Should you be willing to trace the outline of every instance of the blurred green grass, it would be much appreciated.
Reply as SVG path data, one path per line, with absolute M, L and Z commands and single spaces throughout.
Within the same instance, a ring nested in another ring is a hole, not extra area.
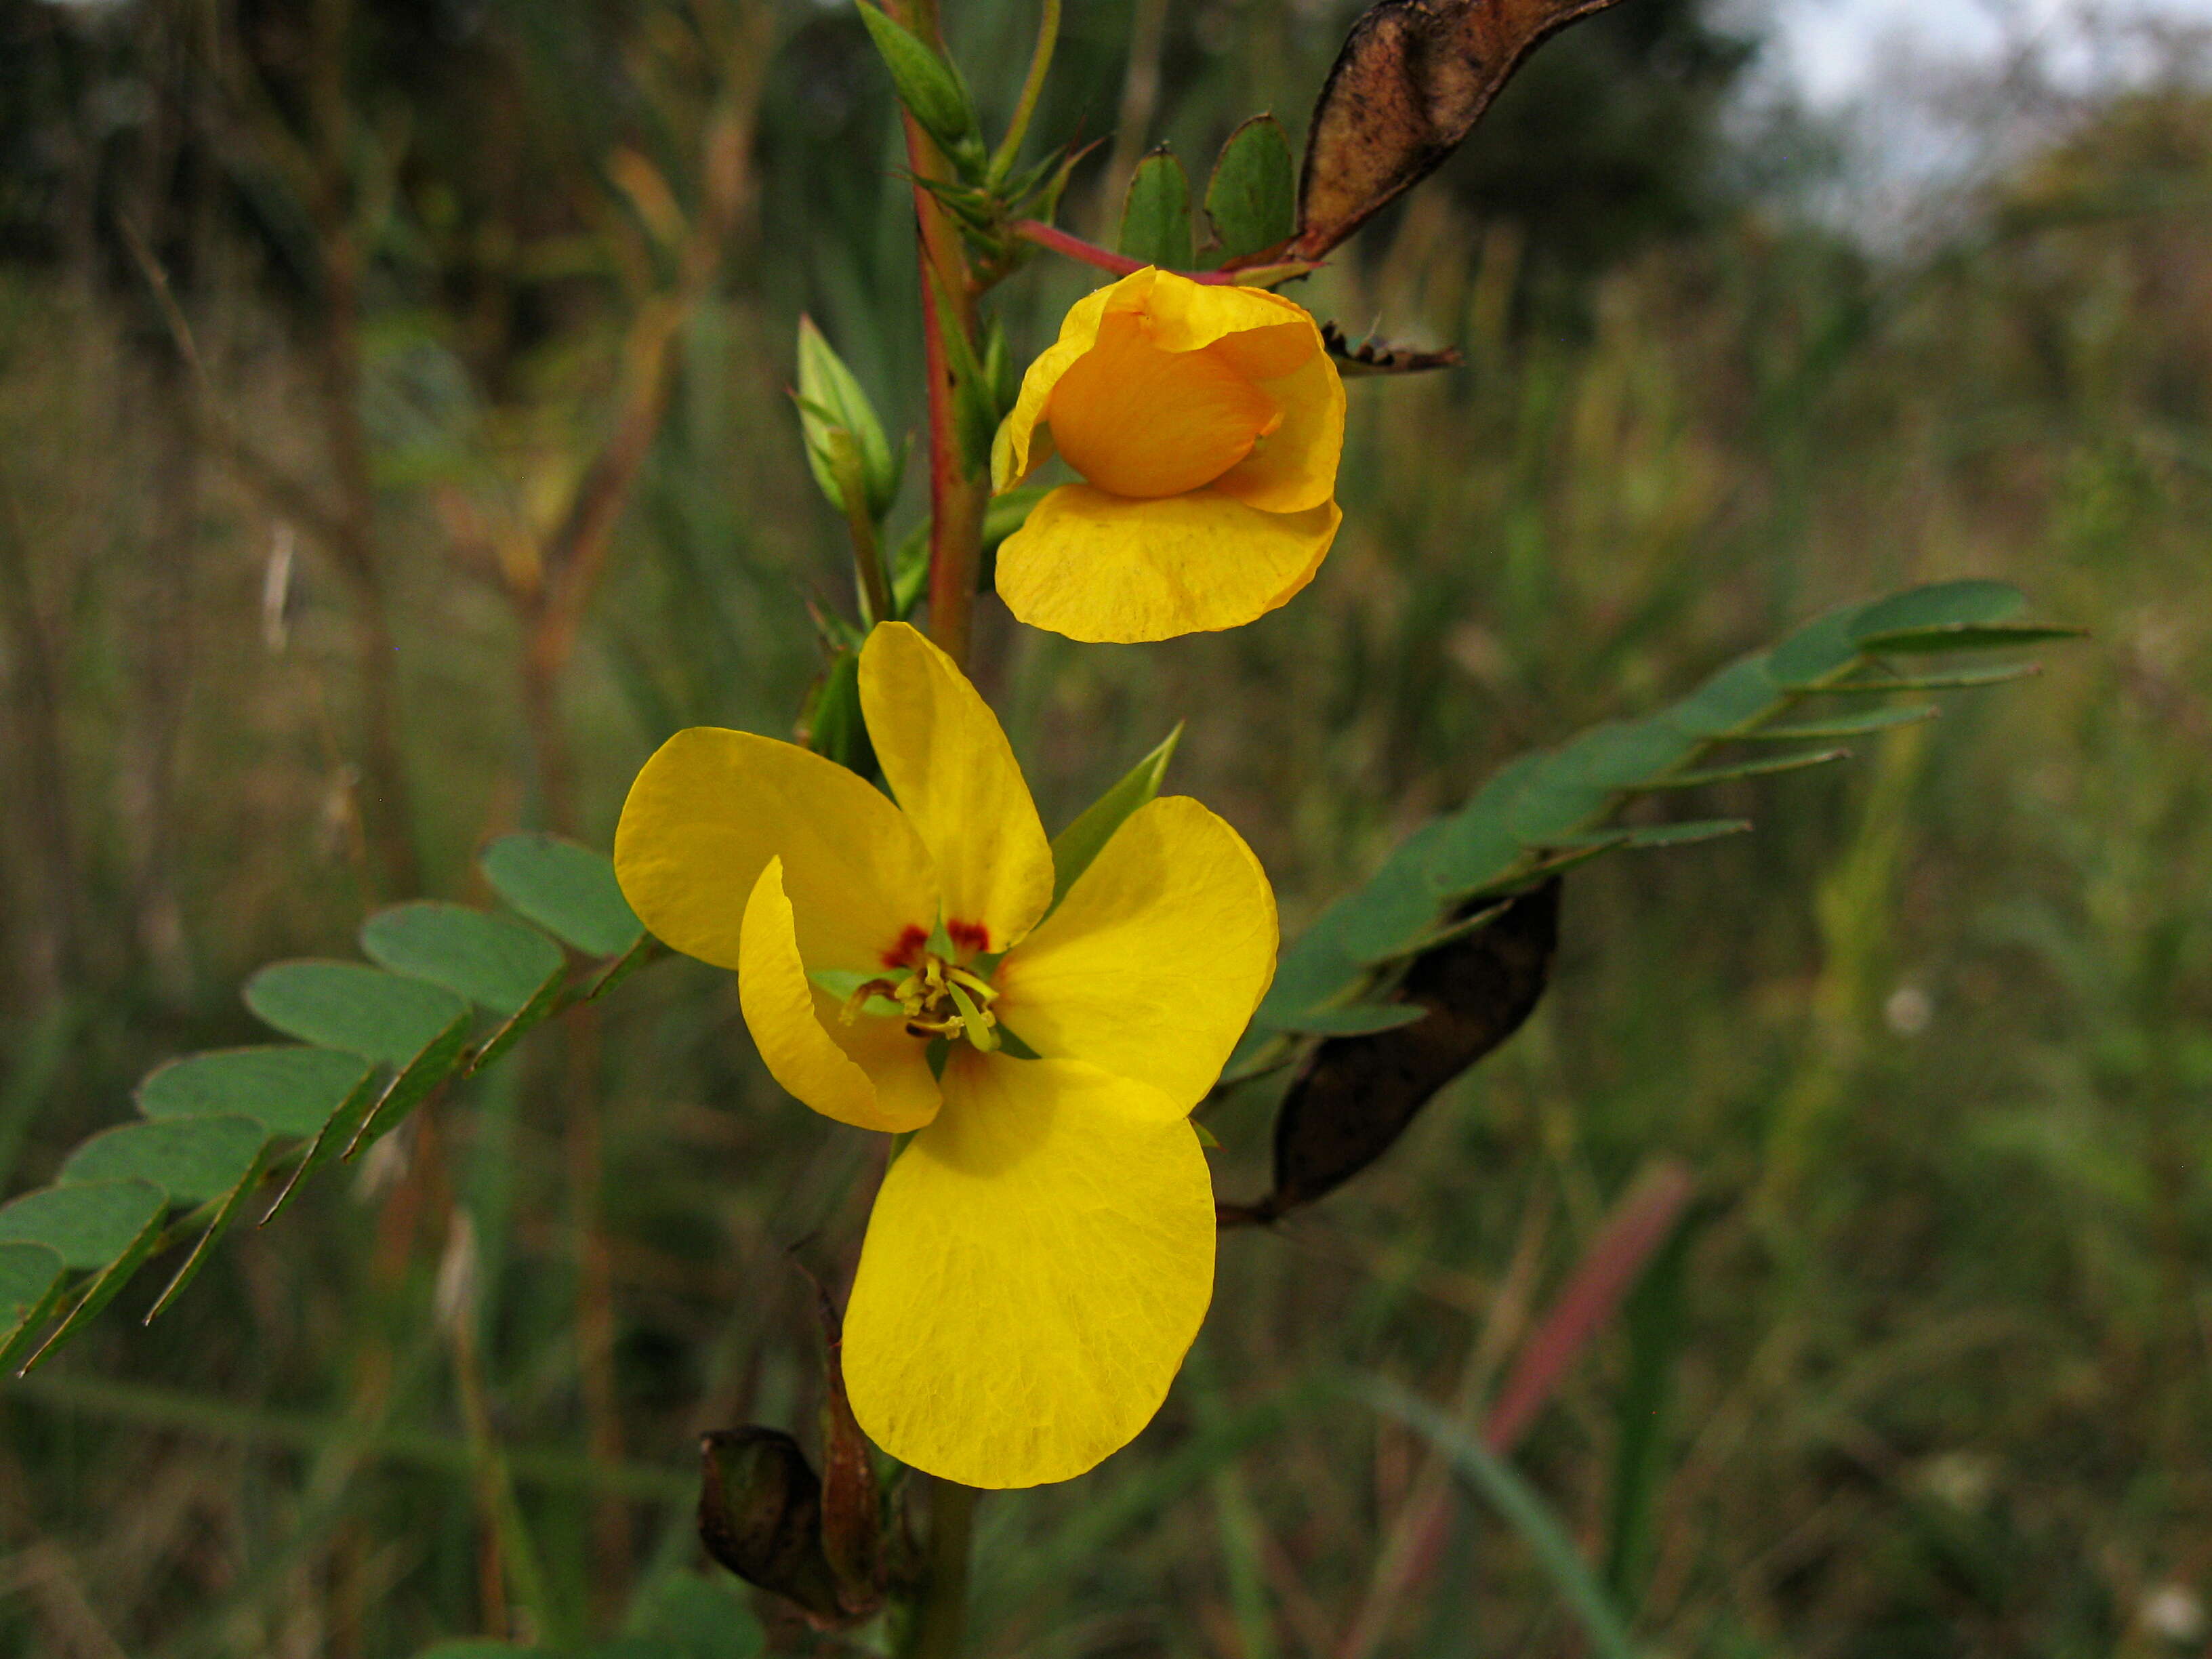
M 2087 644 L 2048 653 L 2050 670 L 1814 775 L 1729 787 L 1713 812 L 1748 811 L 1759 833 L 1594 867 L 1572 878 L 1551 997 L 1530 1027 L 1431 1109 L 1387 1162 L 1272 1234 L 1231 1233 L 1200 1361 L 1130 1451 L 1070 1486 L 992 1499 L 984 1509 L 979 1618 L 986 1651 L 1027 1656 L 1334 1654 L 1429 1454 L 1407 1431 L 1296 1392 L 1325 1365 L 1381 1369 L 1433 1397 L 1480 1394 L 1606 1212 L 1649 1158 L 1682 1158 L 1713 1212 L 1691 1242 L 1646 1559 L 1633 1589 L 1653 1650 L 1676 1656 L 2148 1655 L 2190 1650 L 2146 1620 L 2162 1586 L 2212 1593 L 2206 1456 L 2211 641 L 2203 527 L 2212 506 L 2212 102 L 2186 89 L 2120 98 L 1975 201 L 1940 245 L 1879 260 L 1770 204 L 1620 255 L 1597 276 L 1563 276 L 1504 218 L 1419 197 L 1301 297 L 1359 325 L 1464 344 L 1468 368 L 1354 391 L 1344 535 L 1315 586 L 1258 625 L 1153 647 L 1079 647 L 992 618 L 985 676 L 1055 828 L 1178 720 L 1190 721 L 1170 784 L 1223 811 L 1252 840 L 1294 927 L 1517 750 L 1684 690 L 1729 655 L 1836 599 L 1967 574 L 2017 580 Z M 691 1437 L 757 1419 L 805 1431 L 814 1409 L 809 1291 L 790 1259 L 833 1268 L 856 1236 L 870 1152 L 781 1097 L 752 1060 L 726 977 L 681 961 L 634 979 L 593 1041 L 550 1033 L 440 1107 L 391 1158 L 238 1239 L 150 1331 L 127 1317 L 159 1288 L 141 1284 L 73 1351 L 0 1400 L 0 1651 L 386 1655 L 480 1627 L 487 1547 L 448 1345 L 439 1334 L 440 1217 L 471 1218 L 488 1388 L 562 1617 L 604 1626 L 653 1564 L 689 1562 Z M 301 537 L 280 647 L 264 605 L 279 529 L 216 462 L 125 280 L 43 258 L 0 266 L 8 795 L 0 802 L 0 1173 L 10 1191 L 43 1179 L 169 1054 L 254 1040 L 234 995 L 255 966 L 285 954 L 343 953 L 365 902 L 351 853 L 355 670 L 347 594 Z M 565 692 L 586 831 L 603 842 L 637 762 L 672 726 L 709 720 L 784 732 L 811 670 L 804 589 L 838 590 L 838 525 L 811 495 L 781 389 L 807 305 L 902 424 L 913 364 L 898 190 L 875 166 L 880 101 L 830 24 L 791 25 L 788 60 L 852 79 L 771 91 L 759 161 L 763 193 L 732 272 L 683 339 L 669 418 Z M 530 451 L 587 426 L 611 301 L 573 292 L 513 359 L 541 430 L 506 431 L 466 389 L 434 289 L 378 296 L 367 361 L 414 786 L 429 890 L 467 898 L 471 848 L 538 811 L 501 603 L 453 558 L 424 481 L 464 473 L 460 446 Z M 1471 1506 L 1442 1565 L 1388 1620 L 1380 1652 L 1427 1655 L 1579 1651 L 1531 1558 Z M 195 301 L 240 420 L 311 471 L 301 311 L 220 237 Z M 1626 1341 L 1607 1339 L 1519 1456 L 1595 1559 L 1633 1376 Z M 1243 19 L 1269 47 L 1170 63 L 1228 66 L 1171 78 L 1163 121 L 1217 134 L 1255 101 L 1301 102 L 1333 37 L 1261 5 Z M 1262 1178 L 1266 1100 L 1255 1091 L 1211 1119 L 1230 1195 Z M 1115 20 L 1072 46 L 1093 131 L 1119 82 Z M 1081 281 L 1025 276 L 1008 296 L 1030 348 Z M 978 12 L 975 75 L 1022 43 L 1011 8 Z M 611 1401 L 576 1316 L 602 1285 Z

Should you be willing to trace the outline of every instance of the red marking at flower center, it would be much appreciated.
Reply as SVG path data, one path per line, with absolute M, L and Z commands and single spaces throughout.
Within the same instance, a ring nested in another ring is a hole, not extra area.
M 989 933 L 987 925 L 978 922 L 953 920 L 946 923 L 945 929 L 948 939 L 959 950 L 970 954 L 980 954 L 987 951 L 989 945 Z
M 902 932 L 894 945 L 882 953 L 882 963 L 888 968 L 910 967 L 918 965 L 918 957 L 928 939 L 928 931 L 919 925 L 909 924 Z

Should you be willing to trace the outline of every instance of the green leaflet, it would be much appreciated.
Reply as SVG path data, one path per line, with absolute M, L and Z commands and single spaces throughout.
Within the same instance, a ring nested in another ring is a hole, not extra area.
M 1125 197 L 1117 246 L 1121 254 L 1146 264 L 1178 271 L 1192 270 L 1195 262 L 1189 182 L 1182 164 L 1164 145 L 1145 157 L 1134 170 Z
M 617 957 L 625 954 L 637 941 L 644 929 L 622 895 L 611 860 L 604 854 L 555 836 L 526 832 L 504 836 L 490 844 L 479 856 L 479 865 L 493 889 L 519 914 L 589 957 Z
M 1231 133 L 1219 153 L 1206 191 L 1205 206 L 1222 263 L 1270 250 L 1288 240 L 1296 232 L 1296 169 L 1290 140 L 1281 124 L 1268 113 L 1249 118 Z
M 453 903 L 425 901 L 395 906 L 373 915 L 361 928 L 361 945 L 370 960 L 391 972 L 441 986 L 502 1017 L 513 1017 L 541 996 L 548 981 L 562 975 L 566 962 L 560 947 L 539 931 L 515 920 Z
M 167 1062 L 142 1080 L 135 1094 L 139 1111 L 149 1120 L 238 1113 L 257 1120 L 270 1134 L 310 1138 L 374 1076 L 374 1066 L 356 1055 L 310 1047 L 273 1046 L 208 1052 Z
M 1907 679 L 1885 665 L 1884 653 L 2033 643 L 2070 635 L 2070 630 L 2010 624 L 2024 599 L 2007 585 L 1980 580 L 1936 584 L 1826 612 L 1788 635 L 1777 647 L 1729 663 L 1677 703 L 1639 720 L 1604 722 L 1552 750 L 1522 756 L 1498 770 L 1459 810 L 1416 829 L 1362 886 L 1339 900 L 1284 956 L 1275 983 L 1229 1064 L 1231 1075 L 1255 1063 L 1280 1035 L 1334 1035 L 1328 1018 L 1396 972 L 1398 964 L 1479 924 L 1482 900 L 1613 849 L 1686 845 L 1749 828 L 1735 817 L 1615 827 L 1607 821 L 1629 799 L 1796 770 L 1846 757 L 1847 750 L 1826 746 L 1784 754 L 1712 758 L 1715 749 L 1742 743 L 1807 743 L 1877 734 L 1930 718 L 1933 705 L 1856 708 L 1785 721 L 1785 714 L 1809 699 L 1896 690 L 1939 690 L 1998 684 L 2033 671 L 2032 664 Z
M 453 993 L 418 980 L 402 978 L 360 963 L 304 959 L 272 964 L 254 974 L 245 988 L 245 1002 L 258 1018 L 286 1036 L 391 1065 L 404 1066 L 453 1021 L 468 1018 L 468 1004 Z

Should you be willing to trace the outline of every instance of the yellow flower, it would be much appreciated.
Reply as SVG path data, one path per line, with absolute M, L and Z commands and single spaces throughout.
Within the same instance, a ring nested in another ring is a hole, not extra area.
M 1200 1326 L 1212 1289 L 1215 1224 L 1210 1176 L 1187 1114 L 1211 1086 L 1272 976 L 1278 936 L 1273 896 L 1258 861 L 1233 830 L 1191 799 L 1158 798 L 1130 816 L 1054 907 L 1054 855 L 1006 737 L 990 710 L 949 659 L 907 625 L 877 628 L 859 665 L 863 713 L 896 802 L 850 771 L 791 744 L 714 727 L 679 732 L 647 762 L 629 793 L 616 839 L 623 891 L 653 933 L 677 950 L 738 971 L 741 1009 L 769 1071 L 817 1112 L 865 1129 L 916 1133 L 890 1167 L 874 1205 L 845 1322 L 843 1370 L 859 1423 L 885 1451 L 927 1472 L 980 1487 L 1021 1486 L 1073 1478 L 1127 1443 L 1153 1416 Z
M 1032 363 L 994 450 L 994 488 L 1008 490 L 1057 451 L 1085 481 L 1052 490 L 998 551 L 997 591 L 1021 621 L 1083 641 L 1130 642 L 1240 626 L 1283 605 L 1312 580 L 1341 522 L 1333 495 L 1345 424 L 1345 392 L 1311 316 L 1291 301 L 1261 290 L 1200 283 L 1149 267 L 1086 296 L 1070 310 L 1057 342 Z

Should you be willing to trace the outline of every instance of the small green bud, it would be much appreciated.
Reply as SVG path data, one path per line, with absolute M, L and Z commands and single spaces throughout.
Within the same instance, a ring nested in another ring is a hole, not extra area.
M 889 510 L 899 488 L 903 457 L 893 453 L 867 394 L 810 318 L 802 316 L 799 328 L 797 398 L 810 468 L 828 501 L 842 513 L 848 509 L 840 449 L 833 434 L 842 430 L 857 453 L 867 514 L 879 520 Z
M 836 1578 L 822 1549 L 820 1482 L 792 1437 L 777 1430 L 750 1427 L 707 1434 L 702 1437 L 702 1488 L 698 1517 L 700 1536 L 709 1554 L 739 1577 L 792 1601 L 821 1620 L 842 1621 L 846 1617 Z
M 977 119 L 966 89 L 952 66 L 936 50 L 865 0 L 856 0 L 861 17 L 890 72 L 900 101 L 948 155 L 976 162 L 982 159 Z

